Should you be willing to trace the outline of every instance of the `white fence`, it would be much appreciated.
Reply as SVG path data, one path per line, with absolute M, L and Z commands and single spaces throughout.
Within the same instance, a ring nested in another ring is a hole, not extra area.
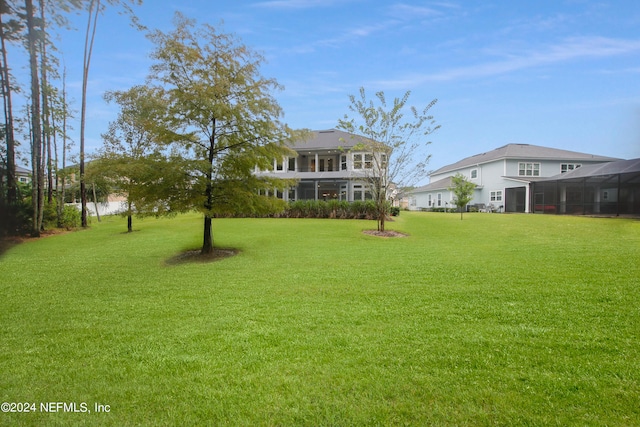
M 120 213 L 126 210 L 126 202 L 120 201 L 111 201 L 113 202 L 98 203 L 97 206 L 98 212 L 101 216 L 106 215 L 111 215 Z M 96 204 L 92 202 L 87 202 L 87 210 L 90 215 L 96 216 Z M 79 210 L 81 210 L 81 203 L 67 203 L 66 205 L 75 207 Z

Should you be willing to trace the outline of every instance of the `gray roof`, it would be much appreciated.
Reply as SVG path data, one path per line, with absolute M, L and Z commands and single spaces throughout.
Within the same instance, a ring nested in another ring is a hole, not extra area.
M 332 149 L 348 149 L 360 143 L 364 140 L 363 138 L 346 132 L 334 129 L 325 130 L 313 131 L 309 139 L 302 141 L 297 141 L 289 146 L 297 151 L 311 150 L 309 151 Z
M 505 159 L 557 160 L 576 161 L 593 161 L 608 162 L 620 159 L 615 158 L 595 155 L 528 144 L 508 144 L 493 150 L 465 158 L 455 163 L 443 167 L 431 173 L 433 175 L 439 174 L 479 164 Z
M 15 165 L 15 170 L 16 174 L 23 175 L 29 175 L 33 172 L 31 170 L 17 165 Z M 5 170 L 5 167 L 3 163 L 0 163 L 0 170 Z
M 604 163 L 589 165 L 585 165 L 568 172 L 544 179 L 546 181 L 552 181 L 578 178 L 602 176 L 632 173 L 640 173 L 640 158 L 628 160 L 622 160 Z
M 426 185 L 417 188 L 412 190 L 411 193 L 415 193 L 431 191 L 440 190 L 445 190 L 453 186 L 452 181 L 452 177 L 448 177 L 443 179 L 442 179 Z

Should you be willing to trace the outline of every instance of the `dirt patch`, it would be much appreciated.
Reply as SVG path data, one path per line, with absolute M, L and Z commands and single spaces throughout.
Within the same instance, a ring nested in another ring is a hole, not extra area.
M 388 238 L 407 237 L 408 235 L 400 232 L 394 231 L 384 231 L 384 232 L 376 230 L 364 230 L 363 233 L 366 234 L 379 237 Z
M 241 251 L 231 248 L 215 248 L 213 252 L 208 254 L 202 254 L 200 250 L 189 250 L 181 253 L 165 261 L 167 265 L 176 265 L 188 263 L 208 263 L 231 257 L 236 255 Z

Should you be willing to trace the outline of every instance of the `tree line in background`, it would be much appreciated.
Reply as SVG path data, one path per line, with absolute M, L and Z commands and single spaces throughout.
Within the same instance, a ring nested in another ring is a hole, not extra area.
M 64 226 L 74 215 L 72 211 L 64 209 L 66 182 L 69 178 L 66 170 L 74 143 L 69 136 L 76 113 L 67 97 L 66 82 L 66 69 L 61 59 L 63 54 L 54 43 L 59 31 L 71 29 L 70 18 L 72 14 L 85 14 L 87 21 L 84 55 L 80 127 L 80 151 L 74 158 L 79 160 L 80 197 L 82 201 L 81 224 L 86 226 L 86 205 L 84 135 L 86 119 L 86 97 L 91 55 L 99 16 L 109 7 L 118 7 L 131 17 L 132 23 L 138 24 L 130 5 L 141 4 L 141 0 L 0 0 L 0 80 L 4 120 L 0 133 L 3 143 L 0 147 L 0 236 L 27 233 L 37 237 L 48 226 Z M 16 169 L 20 159 L 31 166 L 30 181 L 27 185 L 18 181 Z M 14 70 L 29 69 L 26 81 L 17 76 Z M 20 62 L 26 56 L 27 64 Z

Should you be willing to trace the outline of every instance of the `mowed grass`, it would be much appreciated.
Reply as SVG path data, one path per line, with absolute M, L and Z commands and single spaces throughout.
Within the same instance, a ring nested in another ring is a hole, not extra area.
M 0 424 L 11 425 L 499 425 L 640 425 L 640 221 L 539 215 L 468 214 L 462 222 L 456 214 L 403 213 L 389 228 L 410 234 L 405 238 L 384 239 L 362 234 L 376 223 L 352 220 L 214 219 L 215 246 L 238 248 L 241 254 L 212 263 L 168 265 L 166 261 L 181 251 L 199 247 L 202 224 L 198 215 L 133 222 L 137 231 L 126 235 L 124 219 L 110 217 L 86 230 L 24 243 L 0 256 L 0 402 L 85 402 L 92 413 L 0 413 Z M 109 405 L 110 413 L 95 413 L 94 403 Z

